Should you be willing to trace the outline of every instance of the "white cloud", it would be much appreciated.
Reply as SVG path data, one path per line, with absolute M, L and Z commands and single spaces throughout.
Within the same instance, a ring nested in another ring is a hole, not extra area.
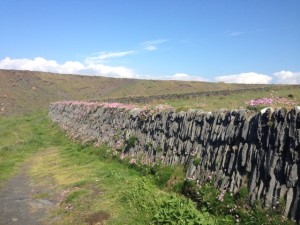
M 8 57 L 0 61 L 0 69 L 28 70 L 33 71 L 51 72 L 55 73 L 68 74 L 73 74 L 101 76 L 113 77 L 122 78 L 139 78 L 140 76 L 130 69 L 125 67 L 119 66 L 109 66 L 102 64 L 92 63 L 94 62 L 88 63 L 87 59 L 85 63 L 83 63 L 76 61 L 68 61 L 62 64 L 57 63 L 55 60 L 48 60 L 41 57 L 37 57 L 33 59 L 12 59 Z M 199 76 L 195 76 L 184 73 L 177 73 L 170 76 L 155 76 L 145 75 L 140 78 L 147 79 L 167 80 L 198 81 L 206 81 L 208 80 Z
M 121 66 L 108 66 L 100 63 L 88 62 L 88 60 L 84 63 L 76 61 L 68 61 L 62 64 L 57 63 L 55 60 L 48 60 L 41 57 L 37 57 L 33 59 L 12 59 L 7 57 L 0 61 L 0 69 L 27 70 L 33 71 L 54 72 L 52 73 L 91 75 L 123 78 L 139 78 L 146 79 L 169 80 L 196 81 L 209 81 L 209 80 L 200 76 L 197 76 L 184 73 L 178 73 L 171 75 L 165 76 L 137 75 L 132 69 Z M 280 71 L 281 72 L 276 72 L 271 76 L 254 72 L 242 73 L 234 75 L 222 76 L 215 77 L 214 80 L 218 82 L 235 83 L 262 84 L 276 83 L 281 84 L 300 84 L 300 72 Z
M 137 52 L 132 50 L 131 51 L 127 51 L 113 52 L 99 52 L 98 55 L 89 57 L 88 56 L 85 60 L 85 62 L 89 64 L 90 63 L 100 63 L 107 59 L 112 58 L 123 57 L 129 55 L 134 54 Z
M 190 81 L 206 81 L 208 80 L 204 78 L 199 76 L 195 76 L 184 73 L 177 73 L 171 76 L 166 76 L 161 79 L 168 80 L 173 80 Z
M 247 73 L 242 73 L 235 75 L 221 76 L 215 77 L 215 80 L 219 82 L 232 83 L 238 83 L 257 84 L 270 84 L 273 78 L 270 76 L 253 72 L 249 72 Z
M 153 51 L 157 50 L 157 47 L 153 45 L 149 45 L 151 46 L 147 46 L 143 48 L 144 50 L 149 51 Z
M 99 75 L 111 77 L 126 78 L 135 78 L 139 77 L 130 69 L 125 67 L 120 66 L 116 67 L 107 66 L 102 64 L 89 64 L 83 69 L 77 72 L 80 74 L 93 75 Z
M 141 52 L 150 51 L 154 51 L 158 49 L 158 47 L 157 46 L 164 43 L 168 41 L 167 39 L 156 39 L 158 40 L 153 40 L 144 42 L 140 44 L 140 50 Z
M 146 41 L 140 44 L 143 46 L 150 46 L 154 45 L 154 46 L 164 43 L 168 41 L 167 39 L 158 39 L 154 40 Z
M 240 31 L 236 31 L 229 33 L 229 36 L 233 36 L 231 37 L 245 35 L 247 34 L 247 35 L 255 33 L 262 32 L 266 31 L 266 29 L 256 29 L 256 30 Z
M 182 79 L 183 78 L 187 78 L 190 76 L 188 74 L 182 73 L 177 73 L 173 75 L 173 78 L 177 78 Z
M 62 64 L 58 64 L 55 60 L 47 60 L 41 57 L 38 57 L 32 60 L 30 59 L 11 59 L 8 57 L 0 61 L 0 69 L 28 70 L 33 71 L 38 71 L 60 73 L 72 74 L 91 75 L 96 75 L 113 77 L 126 78 L 136 78 L 137 76 L 134 71 L 128 68 L 120 66 L 116 67 L 107 66 L 102 64 L 96 64 L 92 63 L 88 64 L 83 64 L 79 62 L 73 61 L 68 61 Z
M 300 84 L 300 72 L 283 71 L 281 71 L 273 74 L 276 79 L 276 83 L 283 84 Z
M 0 62 L 0 68 L 4 69 L 8 69 L 27 70 L 36 70 L 43 71 L 48 70 L 46 71 L 54 72 L 56 69 L 58 65 L 56 62 L 57 61 L 50 60 L 46 60 L 40 57 L 35 58 L 34 60 L 26 59 L 11 59 L 8 57 L 7 57 L 1 61 Z
M 124 57 L 130 55 L 137 54 L 141 54 L 147 52 L 154 51 L 158 49 L 157 45 L 161 44 L 167 41 L 166 39 L 160 39 L 156 40 L 148 41 L 142 43 L 136 48 L 131 50 L 123 51 L 103 52 L 94 53 L 94 54 L 90 56 L 85 59 L 85 63 L 89 64 L 104 63 L 107 59 Z

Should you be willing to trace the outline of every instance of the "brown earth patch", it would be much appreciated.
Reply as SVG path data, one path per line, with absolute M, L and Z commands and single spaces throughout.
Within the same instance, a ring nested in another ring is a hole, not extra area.
M 93 213 L 86 218 L 85 222 L 89 224 L 90 225 L 100 225 L 105 224 L 105 221 L 107 221 L 109 217 L 110 217 L 108 213 L 104 211 L 100 211 Z

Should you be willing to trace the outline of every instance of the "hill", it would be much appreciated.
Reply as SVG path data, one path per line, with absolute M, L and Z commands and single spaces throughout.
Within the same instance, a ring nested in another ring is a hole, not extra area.
M 268 85 L 231 84 L 188 81 L 173 81 L 151 80 L 126 79 L 95 76 L 90 76 L 59 74 L 40 72 L 10 70 L 0 70 L 0 115 L 5 115 L 20 114 L 33 111 L 37 109 L 46 109 L 50 102 L 61 100 L 101 100 L 109 98 L 113 98 L 133 96 L 147 96 L 197 92 L 226 90 L 245 89 L 263 87 Z

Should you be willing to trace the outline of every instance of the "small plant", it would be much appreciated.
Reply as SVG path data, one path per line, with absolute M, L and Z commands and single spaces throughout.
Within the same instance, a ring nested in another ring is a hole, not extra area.
M 202 213 L 196 210 L 194 205 L 190 200 L 177 197 L 177 196 L 172 195 L 171 197 L 163 200 L 159 207 L 158 213 L 156 214 L 155 215 L 153 220 L 154 224 L 210 224 L 215 224 L 215 220 L 213 216 L 208 216 L 208 214 L 204 213 Z
M 126 141 L 128 149 L 129 148 L 131 148 L 135 146 L 137 139 L 137 137 L 135 136 L 130 136 L 128 140 Z
M 200 165 L 201 161 L 201 159 L 199 158 L 197 158 L 193 160 L 193 163 L 196 167 Z
M 163 187 L 165 187 L 167 183 L 170 179 L 174 171 L 174 168 L 170 166 L 166 166 L 156 165 L 157 166 L 153 166 L 151 170 L 153 172 L 155 172 L 154 176 L 156 185 L 162 188 Z
M 186 179 L 186 181 L 185 179 L 182 185 L 181 192 L 181 193 L 186 196 L 188 197 L 197 203 L 197 200 L 200 200 L 200 193 L 198 191 L 198 187 L 194 181 Z
M 147 107 L 147 109 L 142 110 L 139 115 L 139 118 L 144 121 L 146 121 L 148 117 L 148 115 L 151 115 L 150 111 Z
M 157 153 L 162 152 L 162 148 L 159 144 L 156 149 L 156 151 Z
M 150 150 L 153 146 L 152 142 L 148 142 L 146 145 L 147 150 Z
M 274 124 L 275 123 L 271 121 L 270 120 L 267 124 L 268 127 L 272 127 Z

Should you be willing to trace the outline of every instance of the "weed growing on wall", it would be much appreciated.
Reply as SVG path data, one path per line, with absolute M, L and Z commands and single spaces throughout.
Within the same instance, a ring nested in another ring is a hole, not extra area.
M 135 136 L 130 136 L 126 142 L 127 146 L 129 149 L 135 146 L 137 139 L 137 137 Z
M 193 163 L 196 167 L 200 165 L 201 161 L 201 159 L 199 158 L 197 158 L 193 160 Z

